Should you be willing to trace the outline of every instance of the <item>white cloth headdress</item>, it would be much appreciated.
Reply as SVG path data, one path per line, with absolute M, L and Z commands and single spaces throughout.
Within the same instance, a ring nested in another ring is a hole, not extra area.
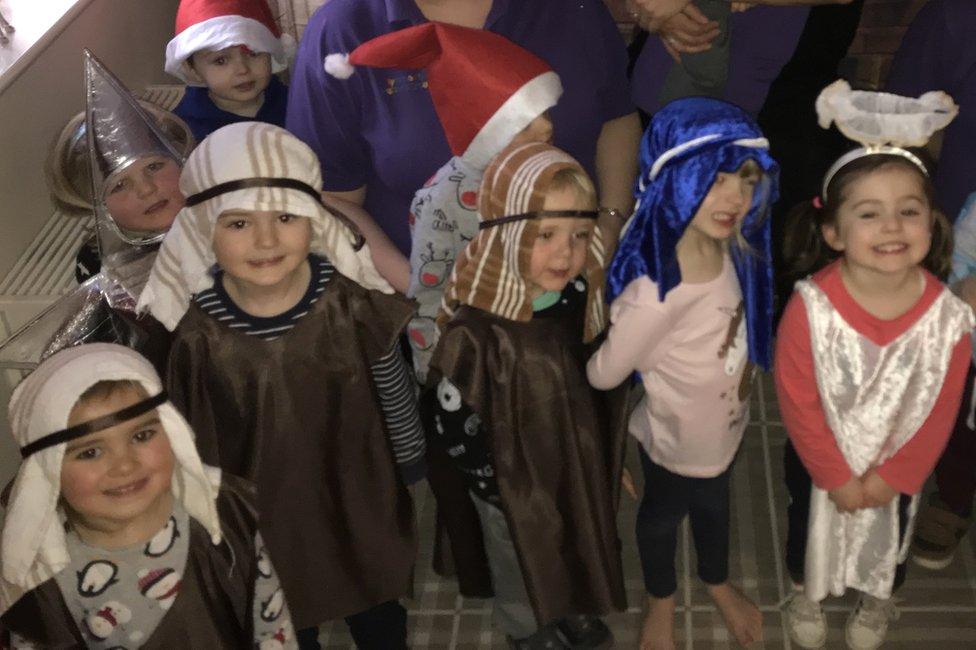
M 318 159 L 309 147 L 282 128 L 260 122 L 243 122 L 221 128 L 206 138 L 188 158 L 180 180 L 180 187 L 187 201 L 164 240 L 147 283 L 140 296 L 137 311 L 148 311 L 172 332 L 186 312 L 193 295 L 214 285 L 211 270 L 216 261 L 212 246 L 215 224 L 220 213 L 232 210 L 280 211 L 311 219 L 312 230 L 311 250 L 325 255 L 343 275 L 367 288 L 393 294 L 393 289 L 374 268 L 368 247 L 350 223 L 327 210 L 319 200 L 322 182 Z
M 60 572 L 69 563 L 62 512 L 59 508 L 61 470 L 66 444 L 62 442 L 33 453 L 23 460 L 14 481 L 0 537 L 0 614 L 7 611 L 19 598 Z M 14 390 L 9 410 L 12 431 L 17 444 L 22 448 L 67 427 L 69 415 L 80 395 L 100 380 L 131 380 L 139 383 L 150 397 L 163 391 L 160 378 L 148 361 L 130 349 L 118 345 L 97 343 L 68 348 L 47 359 Z M 176 462 L 172 484 L 173 494 L 191 516 L 202 524 L 215 544 L 221 541 L 221 533 L 216 504 L 220 480 L 220 470 L 202 464 L 195 447 L 192 428 L 169 401 L 156 407 L 159 419 L 168 437 Z
M 826 130 L 833 123 L 848 138 L 863 145 L 841 157 L 835 162 L 825 176 L 821 194 L 825 199 L 831 179 L 842 167 L 860 157 L 876 154 L 885 154 L 901 156 L 913 162 L 927 175 L 927 169 L 920 159 L 904 147 L 924 147 L 935 132 L 946 127 L 958 115 L 958 107 L 947 93 L 940 91 L 928 92 L 917 98 L 905 97 L 888 93 L 852 90 L 847 81 L 839 80 L 822 90 L 816 101 L 819 125 Z

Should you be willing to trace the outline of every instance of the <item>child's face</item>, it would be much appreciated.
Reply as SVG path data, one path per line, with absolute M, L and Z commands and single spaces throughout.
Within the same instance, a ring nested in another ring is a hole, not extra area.
M 760 178 L 759 173 L 748 163 L 733 173 L 719 172 L 706 196 L 689 224 L 688 229 L 699 235 L 718 241 L 726 240 L 735 234 L 742 220 L 748 212 L 751 206 L 754 190 Z
M 562 291 L 568 282 L 580 274 L 585 263 L 588 248 L 595 224 L 595 220 L 584 218 L 542 218 L 538 225 L 538 233 L 532 249 L 528 279 L 537 291 Z M 548 192 L 544 204 L 544 210 L 587 210 L 592 208 L 590 202 L 580 197 L 578 192 L 572 188 L 562 188 Z
M 547 111 L 536 118 L 526 127 L 515 136 L 509 146 L 513 146 L 537 142 L 544 143 L 551 143 L 553 138 L 553 125 Z
M 825 241 L 835 250 L 842 251 L 848 264 L 883 273 L 898 273 L 920 264 L 928 253 L 931 243 L 932 212 L 919 174 L 900 165 L 892 165 L 879 168 L 854 181 L 848 186 L 843 201 L 838 208 L 835 223 L 824 225 L 822 230 Z
M 304 263 L 310 250 L 311 234 L 311 224 L 309 219 L 277 211 L 247 211 L 235 210 L 223 213 L 219 216 L 214 233 L 213 247 L 218 264 L 228 276 L 241 283 L 258 287 L 274 287 L 288 282 Z
M 184 199 L 179 189 L 180 167 L 175 160 L 165 156 L 150 156 L 137 160 L 121 172 L 110 176 L 104 184 L 104 203 L 113 220 L 124 230 L 142 232 L 163 232 L 169 229 L 176 215 L 184 205 Z
M 170 489 L 175 460 L 168 439 L 155 409 L 138 417 L 68 442 L 61 470 L 61 494 L 68 506 L 69 517 L 84 527 L 110 533 L 157 522 L 162 511 L 170 506 Z M 146 399 L 142 391 L 122 386 L 105 397 L 78 402 L 71 411 L 68 422 L 69 427 L 124 409 Z
M 243 46 L 236 45 L 215 51 L 205 50 L 195 53 L 192 57 L 192 67 L 196 74 L 209 90 L 211 96 L 219 107 L 231 112 L 253 108 L 270 82 L 271 72 L 271 63 L 270 54 L 255 52 Z

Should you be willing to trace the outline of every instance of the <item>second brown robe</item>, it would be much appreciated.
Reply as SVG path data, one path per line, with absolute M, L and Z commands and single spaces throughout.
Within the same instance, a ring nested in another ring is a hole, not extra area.
M 280 338 L 268 341 L 229 329 L 192 304 L 177 329 L 170 356 L 168 383 L 171 399 L 186 416 L 195 431 L 201 459 L 256 483 L 260 530 L 285 591 L 296 630 L 363 611 L 375 605 L 410 594 L 416 545 L 411 497 L 400 478 L 369 370 L 371 364 L 390 351 L 414 309 L 404 298 L 367 290 L 336 272 L 310 311 Z
M 625 387 L 606 393 L 593 389 L 586 380 L 585 363 L 594 346 L 581 344 L 582 320 L 539 319 L 526 322 L 513 321 L 464 305 L 445 329 L 431 364 L 433 382 L 444 376 L 458 388 L 464 401 L 478 413 L 490 438 L 500 496 L 536 618 L 541 626 L 568 615 L 605 613 L 626 608 L 616 516 L 626 432 Z M 446 480 L 434 490 L 445 497 L 448 534 L 460 536 L 481 530 L 475 513 L 456 492 L 464 482 L 452 479 L 444 466 L 442 449 L 431 452 L 431 481 L 446 473 Z M 457 553 L 458 540 L 452 540 L 459 582 L 469 591 L 487 592 L 478 581 L 488 575 L 480 540 L 472 540 L 463 553 Z

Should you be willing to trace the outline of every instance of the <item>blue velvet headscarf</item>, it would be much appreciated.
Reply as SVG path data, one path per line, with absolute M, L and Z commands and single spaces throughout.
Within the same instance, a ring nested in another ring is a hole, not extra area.
M 765 172 L 763 178 L 755 189 L 751 206 L 741 225 L 742 235 L 752 250 L 745 251 L 732 244 L 731 253 L 743 296 L 750 360 L 768 371 L 771 361 L 773 290 L 770 223 L 767 218 L 769 209 L 778 197 L 778 165 L 769 154 L 768 145 L 755 121 L 737 106 L 711 98 L 695 97 L 673 101 L 656 113 L 642 139 L 640 151 L 640 174 L 635 192 L 638 201 L 634 216 L 619 245 L 608 274 L 608 300 L 613 300 L 636 278 L 646 275 L 658 284 L 660 300 L 682 280 L 674 248 L 720 172 L 733 173 L 750 158 Z

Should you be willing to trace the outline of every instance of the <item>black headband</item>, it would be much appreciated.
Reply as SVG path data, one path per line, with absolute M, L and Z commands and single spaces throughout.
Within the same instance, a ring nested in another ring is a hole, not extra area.
M 159 406 L 168 400 L 168 395 L 164 389 L 158 394 L 123 409 L 97 418 L 47 435 L 21 448 L 21 454 L 24 459 L 39 451 L 101 430 L 106 429 L 139 416 Z
M 255 177 L 230 181 L 219 184 L 186 198 L 185 207 L 192 207 L 223 194 L 243 189 L 260 188 L 279 188 L 296 190 L 306 194 L 312 198 L 320 205 L 345 224 L 353 232 L 356 240 L 352 248 L 357 252 L 365 245 L 365 239 L 356 225 L 348 216 L 335 206 L 325 206 L 320 193 L 311 186 L 299 180 L 288 178 Z
M 518 221 L 540 218 L 580 218 L 597 219 L 600 211 L 592 210 L 587 211 L 573 210 L 541 210 L 501 217 L 484 221 L 479 224 L 479 229 L 484 229 Z
M 185 207 L 192 207 L 223 194 L 243 189 L 262 188 L 280 188 L 297 190 L 310 196 L 321 205 L 321 194 L 311 186 L 301 181 L 289 178 L 254 177 L 252 178 L 240 179 L 218 184 L 186 198 Z

